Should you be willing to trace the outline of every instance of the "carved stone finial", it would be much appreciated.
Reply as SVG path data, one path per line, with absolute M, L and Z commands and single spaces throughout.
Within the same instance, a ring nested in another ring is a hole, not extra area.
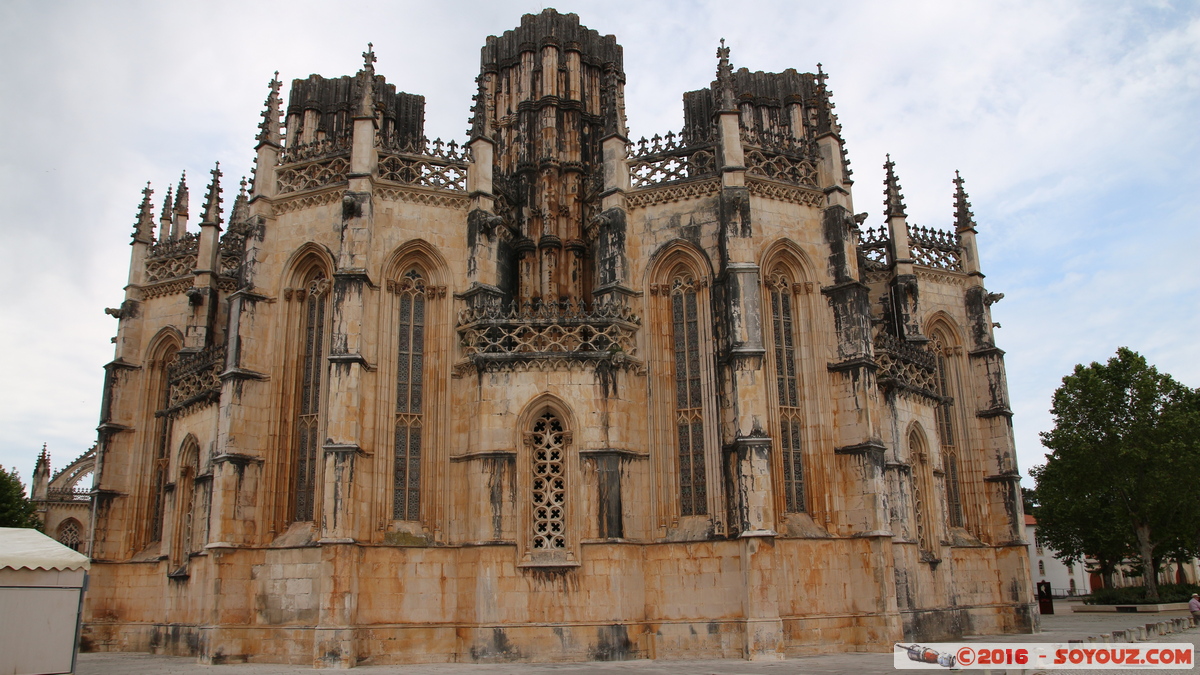
M 967 198 L 967 194 L 963 186 L 965 181 L 961 177 L 958 170 L 956 170 L 956 177 L 952 182 L 956 185 L 955 196 L 955 228 L 957 232 L 962 232 L 968 230 L 974 229 L 975 225 L 973 218 L 974 213 L 970 210 L 971 204 Z
M 279 145 L 282 141 L 281 117 L 282 111 L 280 92 L 281 84 L 278 78 L 279 72 L 275 71 L 273 78 L 269 83 L 269 94 L 264 103 L 264 109 L 259 127 L 260 131 L 256 137 L 257 141 L 272 143 Z
M 148 243 L 152 243 L 154 238 L 153 207 L 151 201 L 151 195 L 154 193 L 148 181 L 142 191 L 143 197 L 140 204 L 132 237 L 135 242 Z
M 900 186 L 894 170 L 895 164 L 891 161 L 889 152 L 884 167 L 886 172 L 885 181 L 885 217 L 906 217 L 906 211 Z
M 186 170 L 181 175 L 175 196 L 175 201 L 173 210 L 175 215 L 187 217 L 189 208 L 189 198 L 188 189 L 186 183 Z
M 377 62 L 377 58 L 373 50 L 373 43 L 369 42 L 368 45 L 368 50 L 362 53 L 364 61 L 363 70 L 374 73 L 374 63 Z
M 219 168 L 219 162 L 217 162 L 213 170 L 211 170 L 212 179 L 209 185 L 204 206 L 201 224 L 213 224 L 220 225 L 222 221 L 221 216 L 221 202 L 222 204 L 220 181 L 222 174 Z
M 358 110 L 356 114 L 361 117 L 373 117 L 376 113 L 375 108 L 376 104 L 375 99 L 376 78 L 374 64 L 377 60 L 373 50 L 373 45 L 368 42 L 368 50 L 362 53 L 364 60 L 364 67 L 359 71 L 356 83 L 358 90 Z
M 725 46 L 725 41 L 723 37 L 720 41 L 721 46 L 717 50 L 718 63 L 717 72 L 717 99 L 721 110 L 734 110 L 736 105 L 733 78 L 733 68 L 729 60 L 730 48 Z

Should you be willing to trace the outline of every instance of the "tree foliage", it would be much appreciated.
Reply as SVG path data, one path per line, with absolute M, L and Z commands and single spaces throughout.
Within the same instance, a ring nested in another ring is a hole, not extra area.
M 1054 429 L 1042 434 L 1043 445 L 1050 450 L 1046 465 L 1032 472 L 1037 482 L 1039 535 L 1067 561 L 1079 560 L 1085 555 L 1096 557 L 1103 569 L 1132 554 L 1140 558 L 1145 569 L 1154 571 L 1163 557 L 1198 540 L 1200 469 L 1200 393 L 1183 385 L 1149 365 L 1142 356 L 1124 347 L 1105 364 L 1077 365 L 1053 396 Z M 1156 573 L 1145 574 L 1147 599 L 1157 598 Z
M 7 471 L 0 465 L 0 527 L 37 527 L 39 524 L 35 516 L 35 505 L 26 497 L 25 488 L 15 469 Z

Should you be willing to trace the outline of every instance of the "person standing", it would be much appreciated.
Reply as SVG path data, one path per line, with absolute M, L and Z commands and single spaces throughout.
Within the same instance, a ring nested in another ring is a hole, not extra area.
M 1188 608 L 1193 618 L 1198 625 L 1200 625 L 1200 594 L 1193 593 L 1188 604 Z

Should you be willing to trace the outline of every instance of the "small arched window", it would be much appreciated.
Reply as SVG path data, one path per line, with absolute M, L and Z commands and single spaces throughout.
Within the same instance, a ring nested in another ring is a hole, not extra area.
M 64 521 L 58 526 L 58 542 L 76 551 L 80 550 L 82 543 L 82 529 L 78 521 L 72 518 Z
M 299 348 L 300 364 L 297 413 L 294 432 L 295 462 L 294 503 L 294 521 L 314 521 L 314 507 L 316 499 L 316 480 L 319 451 L 319 433 L 318 429 L 326 351 L 325 320 L 329 282 L 323 271 L 313 271 L 309 276 L 303 288 L 299 290 L 304 309 Z
M 678 442 L 679 487 L 682 516 L 707 515 L 707 496 L 704 445 L 704 426 L 699 328 L 699 311 L 696 286 L 691 276 L 684 274 L 676 277 L 671 284 L 670 293 L 672 324 L 672 352 L 674 368 L 676 433 Z
M 1044 577 L 1046 573 L 1045 570 L 1045 566 L 1044 561 L 1038 560 L 1038 567 L 1039 575 Z
M 528 439 L 532 454 L 532 548 L 537 550 L 567 549 L 566 517 L 567 505 L 566 447 L 567 436 L 562 422 L 554 412 L 548 410 L 537 418 Z
M 420 520 L 420 496 L 422 441 L 424 424 L 423 405 L 423 394 L 426 310 L 426 283 L 422 275 L 415 269 L 406 274 L 395 288 L 399 297 L 397 377 L 396 381 L 397 401 L 394 433 L 393 496 L 392 518 L 396 520 Z

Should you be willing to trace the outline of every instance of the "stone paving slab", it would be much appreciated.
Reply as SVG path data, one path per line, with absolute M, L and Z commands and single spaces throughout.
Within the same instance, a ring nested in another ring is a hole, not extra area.
M 364 675 L 570 675 L 630 673 L 636 675 L 840 675 L 898 673 L 893 667 L 891 653 L 871 653 L 854 652 L 812 656 L 769 662 L 752 662 L 737 660 L 639 661 L 547 664 L 516 663 L 500 664 L 425 664 L 394 666 L 364 666 L 353 669 L 352 673 Z M 215 666 L 199 665 L 192 658 L 159 656 L 139 653 L 95 653 L 79 655 L 77 675 L 290 675 L 312 671 L 309 667 L 272 664 L 239 664 Z M 1088 637 L 1180 616 L 1187 616 L 1187 612 L 1164 612 L 1151 617 L 1123 614 L 1077 614 L 1070 611 L 1068 603 L 1058 603 L 1055 615 L 1042 617 L 1042 632 L 1034 635 L 972 636 L 961 640 L 967 642 L 1002 642 L 1009 643 L 1086 641 Z M 1200 645 L 1200 627 L 1159 637 L 1152 642 L 1190 642 Z M 1045 672 L 1054 675 L 1110 674 L 1119 671 L 1067 670 L 1040 671 L 996 670 L 992 674 Z M 984 673 L 981 669 L 963 672 Z

